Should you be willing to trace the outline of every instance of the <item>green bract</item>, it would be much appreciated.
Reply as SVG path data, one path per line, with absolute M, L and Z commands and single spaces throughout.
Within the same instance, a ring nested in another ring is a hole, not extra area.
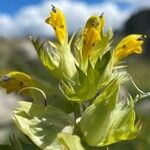
M 92 146 L 103 146 L 111 144 L 117 142 L 121 140 L 127 140 L 132 139 L 136 137 L 140 127 L 138 124 L 135 124 L 135 120 L 134 103 L 132 99 L 130 99 L 128 103 L 123 101 L 118 102 L 118 100 L 119 84 L 117 80 L 114 80 L 102 93 L 101 95 L 97 97 L 97 98 L 93 104 L 86 109 L 81 117 L 80 126 L 81 131 L 84 138 L 87 143 Z
M 108 64 L 110 60 L 111 56 L 110 52 L 108 52 L 101 58 L 103 59 L 98 58 L 96 63 L 94 67 L 92 65 L 90 61 L 89 61 L 87 69 L 87 73 L 86 74 L 77 66 L 78 75 L 79 79 L 79 81 L 75 83 L 73 81 L 68 83 L 68 84 L 62 81 L 62 85 L 61 88 L 64 94 L 68 99 L 73 101 L 82 102 L 86 100 L 90 99 L 95 96 L 97 92 L 101 87 L 100 83 L 102 83 L 103 78 L 107 68 Z
M 135 99 L 128 95 L 125 97 L 120 96 L 121 85 L 126 81 L 129 81 L 130 77 L 121 61 L 124 58 L 132 52 L 140 53 L 142 51 L 141 46 L 143 40 L 140 35 L 131 35 L 120 42 L 115 49 L 112 45 L 112 30 L 103 31 L 105 20 L 103 15 L 90 17 L 85 25 L 85 27 L 71 37 L 69 43 L 66 23 L 64 14 L 59 9 L 52 5 L 52 11 L 46 21 L 55 31 L 57 41 L 53 42 L 49 40 L 42 42 L 39 38 L 35 39 L 31 38 L 31 40 L 39 58 L 44 67 L 48 70 L 47 74 L 54 77 L 56 80 L 50 83 L 41 81 L 21 72 L 11 72 L 4 76 L 0 81 L 0 85 L 6 89 L 7 93 L 16 92 L 20 95 L 23 95 L 28 102 L 24 101 L 19 101 L 19 107 L 13 111 L 13 118 L 16 125 L 29 140 L 25 141 L 14 136 L 11 139 L 11 146 L 5 145 L 0 145 L 0 148 L 12 148 L 15 150 L 35 149 L 50 150 L 83 150 L 106 146 L 121 141 L 134 139 L 139 133 L 141 125 L 136 119 L 134 108 L 137 101 L 150 95 L 149 93 L 145 94 L 139 90 L 140 93 L 137 95 Z M 133 40 L 135 45 L 130 44 Z

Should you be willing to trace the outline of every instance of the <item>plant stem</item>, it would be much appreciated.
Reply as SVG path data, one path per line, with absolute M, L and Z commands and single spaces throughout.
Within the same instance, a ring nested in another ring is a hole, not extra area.
M 80 104 L 76 103 L 74 103 L 74 109 L 75 121 L 76 123 L 76 121 L 80 116 L 81 118 L 81 115 Z

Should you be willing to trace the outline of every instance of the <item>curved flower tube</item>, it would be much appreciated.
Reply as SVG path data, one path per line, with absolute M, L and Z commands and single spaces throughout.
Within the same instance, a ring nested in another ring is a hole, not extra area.
M 84 29 L 83 36 L 83 40 L 82 55 L 83 59 L 87 59 L 92 51 L 96 45 L 101 39 L 101 35 L 100 35 L 103 29 L 104 25 L 104 19 L 103 14 L 100 16 L 92 16 L 88 19 Z
M 139 54 L 142 53 L 142 48 L 143 40 L 145 36 L 138 34 L 132 34 L 126 37 L 122 40 L 119 43 L 116 47 L 115 50 L 114 56 L 117 61 L 121 60 L 129 55 L 133 53 Z
M 60 43 L 61 44 L 63 45 L 66 41 L 67 43 L 68 37 L 67 28 L 66 21 L 65 17 L 62 11 L 54 6 L 52 4 L 52 11 L 50 13 L 50 17 L 49 17 L 45 20 L 46 22 L 47 23 L 52 26 L 55 31 L 55 32 L 57 39 Z

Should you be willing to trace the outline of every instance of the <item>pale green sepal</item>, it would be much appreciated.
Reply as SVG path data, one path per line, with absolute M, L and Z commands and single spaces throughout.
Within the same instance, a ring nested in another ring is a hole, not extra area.
M 60 145 L 57 138 L 57 134 L 61 132 L 68 126 L 72 126 L 72 120 L 68 117 L 69 116 L 60 110 L 54 107 L 49 105 L 46 107 L 42 107 L 42 106 L 27 102 L 21 101 L 23 102 L 19 102 L 20 106 L 19 108 L 14 110 L 13 118 L 16 124 L 22 132 L 28 136 L 37 146 L 44 150 L 60 150 Z
M 59 68 L 59 72 L 63 73 L 61 74 L 71 79 L 74 78 L 75 72 L 76 74 L 76 69 L 75 64 L 77 64 L 77 62 L 73 55 L 69 46 L 70 45 L 62 45 L 59 50 L 60 54 Z
M 76 73 L 75 63 L 77 63 L 73 55 L 68 44 L 64 45 L 59 45 L 54 43 L 50 41 L 45 42 L 41 43 L 39 39 L 35 40 L 32 39 L 32 42 L 34 46 L 41 61 L 48 71 L 52 74 L 59 79 L 65 79 L 65 76 L 71 78 L 73 78 L 75 73 Z
M 58 135 L 58 139 L 61 145 L 62 145 L 62 149 L 67 150 L 84 150 L 83 146 L 81 145 L 81 141 L 79 136 L 75 135 L 72 135 L 63 133 L 59 133 Z
M 44 66 L 51 74 L 60 79 L 63 78 L 62 72 L 60 72 L 59 67 L 60 56 L 59 51 L 55 45 L 51 42 L 43 43 L 45 42 L 41 43 L 38 37 L 36 40 L 31 39 L 33 40 L 32 41 L 33 45 L 36 50 L 37 53 L 41 61 Z
M 32 42 L 35 49 L 40 59 L 43 64 L 43 65 L 52 70 L 58 67 L 58 65 L 59 65 L 57 61 L 58 61 L 59 58 L 57 52 L 58 51 L 56 47 L 53 46 L 48 43 L 46 45 L 46 42 L 41 43 L 38 37 L 36 40 L 33 40 L 32 38 Z M 53 54 L 53 58 L 52 56 Z
M 98 90 L 100 86 L 98 83 L 101 81 L 105 73 L 106 68 L 107 70 L 107 66 L 109 63 L 109 61 L 111 57 L 110 51 L 108 51 L 103 57 L 102 59 L 98 58 L 96 63 L 94 67 L 92 65 L 89 60 L 87 71 L 87 73 L 85 73 L 77 66 L 76 66 L 78 74 L 78 82 L 67 82 L 69 83 L 62 82 L 61 90 L 62 90 L 64 94 L 69 100 L 73 101 L 82 102 L 89 99 L 93 98 L 98 91 Z
M 82 65 L 82 53 L 83 39 L 83 32 L 84 31 L 80 30 L 76 32 L 75 35 L 73 35 L 71 39 L 72 39 L 70 43 L 70 46 L 76 60 L 80 66 L 79 67 L 83 66 Z

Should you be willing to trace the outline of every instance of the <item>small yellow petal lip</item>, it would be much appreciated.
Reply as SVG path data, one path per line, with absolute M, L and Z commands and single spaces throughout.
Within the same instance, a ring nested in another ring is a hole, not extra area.
M 117 61 L 124 59 L 124 58 L 133 53 L 140 54 L 142 53 L 142 45 L 144 42 L 145 37 L 146 39 L 146 35 L 136 34 L 132 34 L 130 35 L 129 35 L 120 41 L 118 45 L 116 47 L 114 52 L 114 56 Z
M 52 5 L 52 12 L 51 10 L 50 15 L 45 21 L 46 23 L 52 26 L 55 32 L 56 37 L 60 44 L 63 44 L 68 41 L 68 36 L 67 29 L 66 20 L 64 15 L 62 11 L 56 7 Z

